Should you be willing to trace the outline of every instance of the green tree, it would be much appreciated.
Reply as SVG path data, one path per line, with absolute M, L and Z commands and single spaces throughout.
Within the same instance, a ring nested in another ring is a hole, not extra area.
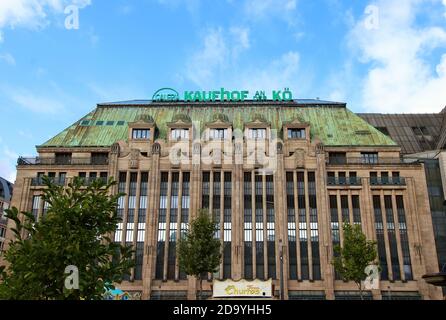
M 376 247 L 376 242 L 367 240 L 365 234 L 363 233 L 360 225 L 351 225 L 345 222 L 343 226 L 344 236 L 343 246 L 337 245 L 334 248 L 334 254 L 333 264 L 335 269 L 345 281 L 354 281 L 358 286 L 360 293 L 361 299 L 363 299 L 363 290 L 362 281 L 366 280 L 367 275 L 365 272 L 367 266 L 372 265 L 376 265 L 377 252 Z
M 133 252 L 130 247 L 125 247 L 112 241 L 109 236 L 115 231 L 117 224 L 121 219 L 117 217 L 117 199 L 121 194 L 110 196 L 111 188 L 117 183 L 111 180 L 107 183 L 99 180 L 92 182 L 88 187 L 83 187 L 83 180 L 77 178 L 65 188 L 57 185 L 45 176 L 44 183 L 47 187 L 42 197 L 49 205 L 46 215 L 36 222 L 34 216 L 28 212 L 22 212 L 24 220 L 15 207 L 7 210 L 7 217 L 15 222 L 16 227 L 11 229 L 16 238 L 10 242 L 9 248 L 4 254 L 5 266 L 0 267 L 0 299 L 28 300 L 101 299 L 107 289 L 114 289 L 113 283 L 120 283 L 125 274 L 129 274 L 134 262 L 132 258 Z M 78 268 L 79 276 L 79 288 L 67 289 L 64 282 L 70 274 L 65 274 L 66 266 L 74 266 Z
M 179 238 L 178 248 L 179 266 L 188 275 L 196 276 L 199 281 L 199 296 L 201 299 L 202 285 L 202 280 L 203 274 L 212 273 L 217 272 L 221 259 L 221 255 L 220 251 L 221 245 L 220 240 L 215 238 L 215 233 L 217 230 L 217 226 L 212 220 L 207 210 L 200 210 L 198 216 L 190 222 L 188 231 Z

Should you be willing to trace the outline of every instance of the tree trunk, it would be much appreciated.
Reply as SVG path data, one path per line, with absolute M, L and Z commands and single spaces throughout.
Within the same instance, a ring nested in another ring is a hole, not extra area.
M 361 282 L 359 282 L 358 287 L 359 285 L 360 296 L 361 300 L 364 300 L 362 286 Z
M 198 296 L 198 300 L 201 300 L 202 296 L 202 277 L 200 273 L 199 278 L 199 285 Z

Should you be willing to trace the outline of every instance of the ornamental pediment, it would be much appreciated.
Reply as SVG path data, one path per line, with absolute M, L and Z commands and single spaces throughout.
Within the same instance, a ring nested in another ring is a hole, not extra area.
M 245 124 L 247 126 L 245 127 L 250 127 L 254 128 L 259 127 L 269 127 L 270 125 L 270 124 L 264 116 L 260 114 L 255 114 L 253 117 L 252 121 Z
M 218 113 L 213 116 L 213 120 L 205 125 L 207 126 L 205 127 L 216 128 L 214 127 L 226 128 L 231 126 L 232 125 L 227 116 L 223 114 L 219 113 Z
M 167 125 L 169 127 L 190 127 L 192 122 L 189 116 L 185 114 L 177 114 L 173 116 L 171 122 L 168 122 Z
M 302 119 L 296 118 L 295 117 L 292 121 L 288 121 L 283 123 L 283 126 L 289 128 L 302 128 L 310 126 L 311 125 L 307 122 L 302 121 Z

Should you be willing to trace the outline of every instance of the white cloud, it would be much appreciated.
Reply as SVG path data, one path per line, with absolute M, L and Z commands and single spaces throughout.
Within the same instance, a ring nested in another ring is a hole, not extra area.
M 249 30 L 245 28 L 233 27 L 228 33 L 222 28 L 208 30 L 204 38 L 202 47 L 193 54 L 187 64 L 186 77 L 200 87 L 208 87 L 209 83 L 215 80 L 217 74 L 221 74 L 230 64 L 235 61 L 241 52 L 249 48 L 250 44 L 249 37 Z
M 89 40 L 90 40 L 90 44 L 94 47 L 96 46 L 100 39 L 99 35 L 95 32 L 94 28 L 90 28 L 90 29 L 87 34 L 88 34 Z
M 64 8 L 69 5 L 74 5 L 81 9 L 91 4 L 91 0 L 0 0 L 0 40 L 1 38 L 1 29 L 7 27 L 13 29 L 19 27 L 23 27 L 31 29 L 40 29 L 46 27 L 50 22 L 49 15 L 60 14 L 64 14 Z
M 105 102 L 119 101 L 136 99 L 146 97 L 147 93 L 144 88 L 138 87 L 134 85 L 129 86 L 125 86 L 121 83 L 106 83 L 108 84 L 91 82 L 87 84 L 88 89 L 96 95 L 96 101 Z
M 247 18 L 254 20 L 260 20 L 267 19 L 273 17 L 278 17 L 285 20 L 290 24 L 293 24 L 296 17 L 295 17 L 294 13 L 296 12 L 297 4 L 297 0 L 246 0 L 244 4 L 244 11 Z
M 256 68 L 254 67 L 248 68 L 239 74 L 232 77 L 231 82 L 236 88 L 240 86 L 251 91 L 262 90 L 266 90 L 269 97 L 270 93 L 269 90 L 282 90 L 285 88 L 296 89 L 301 86 L 298 84 L 301 79 L 299 75 L 300 65 L 300 56 L 298 52 L 294 51 L 290 51 L 283 54 L 260 68 Z
M 33 135 L 31 133 L 21 130 L 20 131 L 19 129 L 18 134 L 21 136 L 27 139 L 33 139 Z
M 175 79 L 182 84 L 185 80 L 189 80 L 201 89 L 218 88 L 222 86 L 229 88 L 241 88 L 249 90 L 253 94 L 258 90 L 265 90 L 269 97 L 272 90 L 283 90 L 284 88 L 299 89 L 299 94 L 304 94 L 308 92 L 312 81 L 311 72 L 302 69 L 300 65 L 300 54 L 296 51 L 290 51 L 264 61 L 251 64 L 244 62 L 244 54 L 249 52 L 250 46 L 249 29 L 240 27 L 231 27 L 228 32 L 222 28 L 207 30 L 203 39 L 202 45 L 191 55 L 186 68 L 182 73 L 175 75 Z
M 158 0 L 158 3 L 165 6 L 175 9 L 179 7 L 184 5 L 189 13 L 193 14 L 197 13 L 200 7 L 200 0 Z
M 241 48 L 246 49 L 250 48 L 249 30 L 248 28 L 236 27 L 231 27 L 230 30 L 231 34 L 236 38 L 236 44 L 238 44 Z
M 134 9 L 133 6 L 126 4 L 127 5 L 123 5 L 119 6 L 117 10 L 118 12 L 119 13 L 123 15 L 127 15 L 132 13 Z
M 0 177 L 2 177 L 9 181 L 14 183 L 14 182 L 16 178 L 16 171 L 15 164 L 18 158 L 18 157 L 17 153 L 11 150 L 8 146 L 4 144 L 0 136 Z
M 18 154 L 11 150 L 8 146 L 4 146 L 3 151 L 3 153 L 8 159 L 13 160 L 17 160 L 19 156 L 18 155 Z
M 17 63 L 16 62 L 13 56 L 9 53 L 3 53 L 5 54 L 0 54 L 0 60 L 4 61 L 8 64 L 13 66 Z
M 366 24 L 368 17 L 356 23 L 348 36 L 349 44 L 356 54 L 360 62 L 367 64 L 369 68 L 363 81 L 360 102 L 366 111 L 383 112 L 439 112 L 446 102 L 446 30 L 439 27 L 417 27 L 415 21 L 422 6 L 431 0 L 410 0 L 406 1 L 394 0 L 378 0 L 376 5 L 379 10 L 379 25 L 375 28 L 371 28 Z M 435 49 L 443 53 L 441 60 L 432 62 L 432 56 L 428 56 Z
M 0 159 L 0 177 L 2 177 L 7 180 L 13 183 L 15 182 L 16 176 L 16 170 L 14 166 L 10 162 Z
M 446 0 L 443 0 L 442 2 L 445 7 L 445 10 L 446 10 Z M 446 11 L 445 11 L 444 16 L 446 19 Z
M 55 99 L 53 96 L 49 97 L 39 94 L 23 89 L 10 89 L 2 91 L 9 97 L 9 99 L 21 107 L 30 111 L 38 113 L 53 114 L 58 114 L 66 110 L 64 103 L 60 101 Z

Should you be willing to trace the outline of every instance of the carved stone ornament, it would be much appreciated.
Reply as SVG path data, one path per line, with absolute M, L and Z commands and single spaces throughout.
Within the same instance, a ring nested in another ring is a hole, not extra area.
M 157 142 L 155 142 L 152 147 L 152 154 L 155 155 L 159 155 L 161 152 L 161 145 Z
M 277 149 L 277 154 L 283 154 L 283 144 L 280 142 L 279 141 L 276 145 Z
M 193 154 L 196 155 L 201 153 L 201 144 L 199 143 L 194 143 L 193 146 Z
M 111 154 L 119 154 L 120 149 L 120 145 L 118 143 L 114 143 L 111 147 Z
M 305 151 L 301 149 L 297 149 L 294 154 L 294 158 L 295 166 L 296 168 L 300 168 L 304 167 L 305 161 Z
M 315 148 L 316 154 L 324 154 L 325 150 L 324 149 L 324 144 L 321 142 L 315 145 L 317 146 Z

